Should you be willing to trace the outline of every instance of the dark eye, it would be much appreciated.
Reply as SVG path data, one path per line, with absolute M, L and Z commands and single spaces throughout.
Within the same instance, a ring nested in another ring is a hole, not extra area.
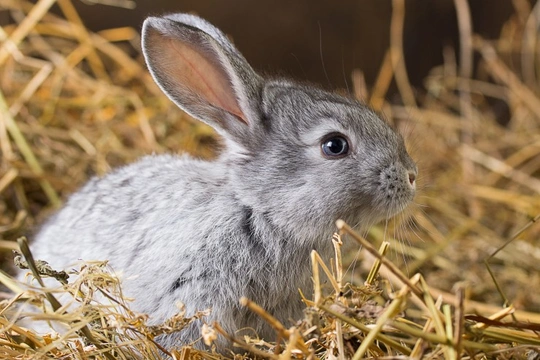
M 342 157 L 348 154 L 349 149 L 349 145 L 347 140 L 344 136 L 335 134 L 337 135 L 332 135 L 324 139 L 321 144 L 323 154 L 328 157 Z

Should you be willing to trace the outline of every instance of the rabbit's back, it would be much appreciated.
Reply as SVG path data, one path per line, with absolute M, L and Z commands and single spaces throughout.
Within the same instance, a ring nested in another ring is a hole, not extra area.
M 212 215 L 212 210 L 223 197 L 224 173 L 218 164 L 199 161 L 182 156 L 160 155 L 146 157 L 135 163 L 118 169 L 102 178 L 94 178 L 69 198 L 65 206 L 43 226 L 32 245 L 34 257 L 46 260 L 54 267 L 61 268 L 74 263 L 79 259 L 90 260 L 109 260 L 112 267 L 128 281 L 127 291 L 133 292 L 129 277 L 139 277 L 139 283 L 148 282 L 138 274 L 152 265 L 175 263 L 175 273 L 181 271 L 182 264 L 177 260 L 198 251 L 202 244 L 194 239 L 194 235 L 209 225 L 205 224 Z M 159 273 L 144 277 L 158 283 L 166 270 L 158 267 Z
M 204 203 L 203 196 L 212 197 L 212 176 L 203 173 L 213 172 L 209 164 L 182 157 L 170 155 L 147 156 L 135 163 L 115 170 L 102 178 L 95 177 L 69 198 L 65 206 L 43 226 L 33 244 L 34 252 L 47 258 L 53 266 L 64 266 L 80 258 L 89 259 L 110 259 L 126 263 L 130 263 L 125 254 L 127 249 L 139 246 L 138 251 L 144 250 L 146 244 L 139 244 L 141 236 L 147 229 L 155 232 L 154 237 L 162 237 L 161 231 L 167 231 L 166 225 L 184 216 L 190 216 L 190 211 L 182 211 L 186 202 L 195 202 Z M 204 181 L 204 192 L 198 194 L 195 189 L 200 181 Z M 177 207 L 174 211 L 170 207 Z

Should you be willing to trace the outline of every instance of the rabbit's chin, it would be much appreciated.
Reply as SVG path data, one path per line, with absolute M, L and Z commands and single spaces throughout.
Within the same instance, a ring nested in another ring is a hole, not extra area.
M 412 201 L 408 201 L 408 202 L 401 204 L 397 205 L 389 211 L 388 215 L 386 216 L 385 217 L 383 220 L 389 220 L 396 216 L 400 214 L 411 205 Z

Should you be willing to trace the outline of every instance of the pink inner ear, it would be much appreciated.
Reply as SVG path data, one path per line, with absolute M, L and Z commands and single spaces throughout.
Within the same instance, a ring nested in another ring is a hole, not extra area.
M 222 68 L 218 58 L 209 60 L 209 58 L 188 44 L 174 39 L 168 38 L 163 45 L 161 53 L 162 58 L 156 60 L 162 63 L 164 72 L 168 76 L 172 77 L 172 83 L 187 87 L 190 91 L 204 99 L 210 104 L 235 115 L 247 124 L 247 119 L 239 107 L 232 84 L 224 69 Z

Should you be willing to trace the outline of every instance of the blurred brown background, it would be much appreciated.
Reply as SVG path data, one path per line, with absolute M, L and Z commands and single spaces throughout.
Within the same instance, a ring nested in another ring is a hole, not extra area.
M 338 1 L 320 0 L 182 0 L 137 0 L 134 11 L 91 3 L 100 0 L 74 1 L 88 28 L 96 30 L 125 26 L 132 26 L 138 29 L 146 15 L 170 12 L 193 12 L 205 18 L 230 35 L 247 59 L 256 69 L 273 74 L 277 72 L 297 78 L 319 83 L 334 88 L 346 88 L 352 69 L 360 69 L 364 72 L 368 85 L 374 81 L 389 43 L 389 35 L 392 0 L 342 0 Z M 457 50 L 458 34 L 453 0 L 407 0 L 404 36 L 404 47 L 408 72 L 413 86 L 422 86 L 422 81 L 430 69 L 442 62 L 442 46 L 450 45 Z M 509 0 L 474 0 L 469 2 L 472 12 L 474 31 L 489 39 L 498 37 L 502 24 L 514 13 L 513 2 Z

